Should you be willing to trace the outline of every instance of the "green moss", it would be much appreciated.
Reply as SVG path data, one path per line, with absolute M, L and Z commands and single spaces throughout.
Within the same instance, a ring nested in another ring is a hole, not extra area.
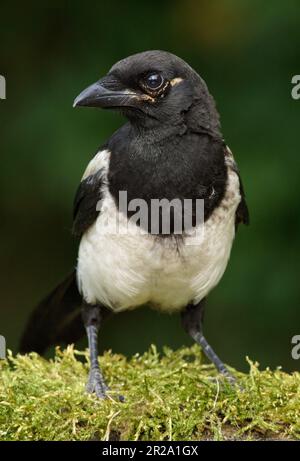
M 244 438 L 285 438 L 300 439 L 300 373 L 286 374 L 279 369 L 259 371 L 258 366 L 249 361 L 249 374 L 244 374 L 234 371 L 243 389 L 230 387 L 215 371 L 211 365 L 203 364 L 200 349 L 196 346 L 181 349 L 175 352 L 165 349 L 161 357 L 157 352 L 154 346 L 142 356 L 136 355 L 130 359 L 108 352 L 100 359 L 107 381 L 112 390 L 108 399 L 100 401 L 84 392 L 89 366 L 81 359 L 87 357 L 87 353 L 77 351 L 70 347 L 63 351 L 57 349 L 55 359 L 48 361 L 35 354 L 13 356 L 9 354 L 8 359 L 0 362 L 0 440 L 105 440 L 109 439 L 136 440 L 178 440 Z M 121 393 L 126 397 L 126 403 L 119 402 L 116 396 Z

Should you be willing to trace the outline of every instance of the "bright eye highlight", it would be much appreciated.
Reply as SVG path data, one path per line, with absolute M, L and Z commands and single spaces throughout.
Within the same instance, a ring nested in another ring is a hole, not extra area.
M 151 73 L 153 74 L 149 74 L 144 80 L 145 84 L 149 89 L 154 91 L 158 90 L 162 87 L 164 83 L 164 79 L 160 74 L 156 73 Z

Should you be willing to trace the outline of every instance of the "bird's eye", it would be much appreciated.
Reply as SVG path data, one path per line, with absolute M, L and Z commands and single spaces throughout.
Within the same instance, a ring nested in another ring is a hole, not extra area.
M 144 82 L 145 84 L 150 90 L 155 91 L 159 90 L 163 85 L 164 83 L 164 79 L 161 74 L 156 73 L 152 73 L 145 77 Z

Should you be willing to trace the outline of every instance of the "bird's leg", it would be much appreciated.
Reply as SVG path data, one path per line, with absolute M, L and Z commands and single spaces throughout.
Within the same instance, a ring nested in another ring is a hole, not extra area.
M 202 329 L 203 324 L 204 310 L 205 300 L 203 300 L 196 305 L 188 305 L 185 311 L 181 313 L 182 324 L 187 333 L 201 346 L 203 351 L 206 356 L 215 366 L 219 372 L 225 376 L 228 381 L 233 384 L 237 381 L 231 374 L 224 364 L 214 351 L 207 341 L 203 334 Z
M 82 310 L 82 316 L 87 334 L 90 357 L 90 369 L 88 381 L 86 387 L 86 391 L 89 393 L 95 393 L 100 398 L 105 398 L 108 388 L 105 383 L 98 361 L 98 331 L 101 325 L 105 311 L 101 306 L 97 305 L 93 306 L 84 303 Z

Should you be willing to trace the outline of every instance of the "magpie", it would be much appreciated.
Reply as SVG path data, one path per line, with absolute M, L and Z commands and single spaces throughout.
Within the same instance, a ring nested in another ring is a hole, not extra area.
M 203 317 L 206 297 L 221 279 L 228 262 L 234 237 L 239 223 L 249 223 L 249 215 L 242 184 L 236 162 L 222 135 L 219 117 L 214 100 L 202 78 L 182 59 L 166 51 L 146 51 L 126 58 L 116 63 L 105 76 L 84 90 L 74 101 L 74 107 L 82 106 L 120 110 L 127 120 L 96 153 L 85 170 L 74 200 L 73 231 L 80 241 L 76 268 L 33 311 L 21 341 L 20 351 L 25 352 L 34 350 L 42 354 L 51 344 L 75 342 L 83 333 L 82 320 L 87 334 L 90 357 L 90 370 L 86 390 L 104 399 L 108 390 L 98 360 L 98 332 L 108 314 L 134 309 L 146 305 L 165 313 L 180 313 L 184 329 L 202 348 L 207 357 L 230 382 L 236 381 L 203 336 Z M 174 223 L 169 226 L 169 232 L 165 232 L 163 221 L 166 209 L 171 210 L 170 215 L 175 219 L 179 212 L 178 206 L 161 207 L 155 215 L 159 222 L 152 233 L 154 217 L 152 201 L 178 204 L 189 203 L 187 225 L 180 233 Z M 136 219 L 137 203 L 146 205 L 146 212 Z M 196 218 L 198 208 L 202 210 L 201 219 Z

